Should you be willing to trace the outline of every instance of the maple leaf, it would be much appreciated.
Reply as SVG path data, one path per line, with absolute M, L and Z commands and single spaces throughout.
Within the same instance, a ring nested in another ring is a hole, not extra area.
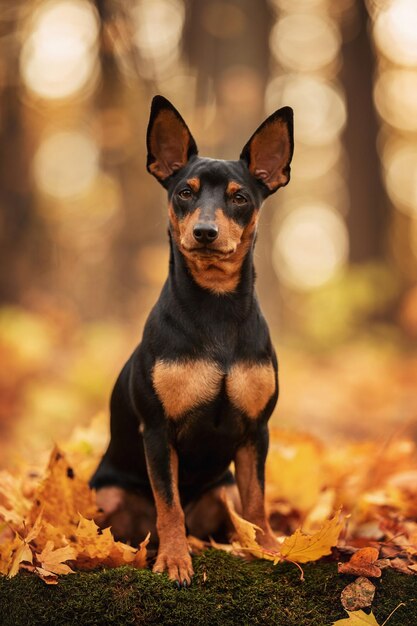
M 48 541 L 41 553 L 36 555 L 36 560 L 41 564 L 41 568 L 49 573 L 60 575 L 66 575 L 64 574 L 74 573 L 70 567 L 63 562 L 76 559 L 76 550 L 70 545 L 60 548 L 54 549 L 54 545 L 52 541 Z
M 7 574 L 9 578 L 14 577 L 18 572 L 20 568 L 21 563 L 24 562 L 33 563 L 33 555 L 32 550 L 28 543 L 17 534 L 16 533 L 15 539 L 11 547 L 11 561 L 8 570 Z
M 381 577 L 381 568 L 375 564 L 379 557 L 379 550 L 374 547 L 365 547 L 355 552 L 347 563 L 338 563 L 338 573 L 349 574 L 358 576 L 373 577 Z
M 280 553 L 278 552 L 266 550 L 260 546 L 256 540 L 256 531 L 263 531 L 257 526 L 239 516 L 234 509 L 233 504 L 225 494 L 223 498 L 225 503 L 233 525 L 236 531 L 241 548 L 256 557 L 277 562 L 280 560 Z
M 10 558 L 7 573 L 9 578 L 14 577 L 18 572 L 22 563 L 33 563 L 33 550 L 29 543 L 36 539 L 41 529 L 42 521 L 42 511 L 41 511 L 32 528 L 30 528 L 24 538 L 20 537 L 18 533 L 15 534 L 15 538 L 10 548 Z
M 146 547 L 149 541 L 150 533 L 147 536 L 141 543 L 137 549 L 121 542 L 115 540 L 109 528 L 105 528 L 102 532 L 93 520 L 88 520 L 79 514 L 79 524 L 75 534 L 75 540 L 72 544 L 76 551 L 76 564 L 79 569 L 92 569 L 100 565 L 111 567 L 115 567 L 128 564 L 138 568 L 142 568 L 146 567 Z
M 317 560 L 323 556 L 331 553 L 331 548 L 336 545 L 343 526 L 339 519 L 339 513 L 332 519 L 323 523 L 319 531 L 311 535 L 307 535 L 298 528 L 293 535 L 286 537 L 276 551 L 267 550 L 260 546 L 256 539 L 256 531 L 261 531 L 259 527 L 243 519 L 236 513 L 230 500 L 224 498 L 232 522 L 236 531 L 241 548 L 250 552 L 253 556 L 271 561 L 275 564 L 283 559 L 297 563 L 304 563 Z
M 331 548 L 337 545 L 337 541 L 344 525 L 340 522 L 340 511 L 331 520 L 325 521 L 319 531 L 311 535 L 306 535 L 301 529 L 297 529 L 294 534 L 286 538 L 281 546 L 280 550 L 281 558 L 299 563 L 304 563 L 317 560 L 326 555 L 331 554 Z
M 72 466 L 67 460 L 63 452 L 56 445 L 51 453 L 46 475 L 39 485 L 34 495 L 34 500 L 29 515 L 29 521 L 35 519 L 42 508 L 44 524 L 37 540 L 38 547 L 44 547 L 49 539 L 54 541 L 55 546 L 63 547 L 65 543 L 64 535 L 68 537 L 74 533 L 79 521 L 79 512 L 88 517 L 93 517 L 96 512 L 96 507 L 93 494 L 85 481 L 80 479 Z
M 352 612 L 346 611 L 349 617 L 333 622 L 333 626 L 379 626 L 379 625 L 372 611 L 368 614 L 361 610 Z

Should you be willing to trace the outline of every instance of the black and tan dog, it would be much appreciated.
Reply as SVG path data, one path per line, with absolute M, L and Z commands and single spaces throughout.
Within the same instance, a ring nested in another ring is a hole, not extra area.
M 264 468 L 268 445 L 267 423 L 278 398 L 277 361 L 266 324 L 254 293 L 253 253 L 260 207 L 266 197 L 288 183 L 293 149 L 292 110 L 286 107 L 275 112 L 260 126 L 245 146 L 238 161 L 225 161 L 199 157 L 194 139 L 179 113 L 165 98 L 158 96 L 153 99 L 147 137 L 148 169 L 168 191 L 170 255 L 169 276 L 144 328 L 142 341 L 124 367 L 116 383 L 111 400 L 111 442 L 91 481 L 103 514 L 102 524 L 111 526 L 116 536 L 135 543 L 156 526 L 160 546 L 153 571 L 166 573 L 179 585 L 188 586 L 194 573 L 186 539 L 186 527 L 191 534 L 203 537 L 215 533 L 225 520 L 225 511 L 219 495 L 221 488 L 236 489 L 229 465 L 234 462 L 242 516 L 262 528 L 257 538 L 265 548 L 275 548 L 276 543 L 265 514 L 264 501 Z

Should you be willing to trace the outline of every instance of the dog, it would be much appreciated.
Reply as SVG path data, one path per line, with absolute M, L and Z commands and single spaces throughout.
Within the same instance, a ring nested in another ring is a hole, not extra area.
M 278 365 L 268 328 L 254 292 L 255 276 L 253 256 L 260 208 L 265 198 L 289 182 L 293 145 L 293 111 L 285 106 L 269 116 L 246 143 L 237 162 L 199 157 L 196 144 L 184 120 L 174 106 L 162 96 L 156 96 L 152 102 L 147 138 L 147 169 L 168 191 L 169 238 L 170 246 L 169 274 L 161 293 L 145 324 L 142 340 L 120 373 L 111 396 L 111 438 L 108 448 L 91 480 L 102 515 L 102 526 L 110 525 L 116 537 L 135 544 L 150 530 L 157 533 L 159 546 L 153 572 L 166 572 L 179 588 L 191 585 L 193 569 L 186 537 L 186 531 L 203 538 L 213 534 L 226 523 L 227 515 L 220 493 L 225 488 L 236 499 L 239 493 L 239 509 L 244 518 L 258 526 L 257 541 L 267 549 L 277 549 L 277 544 L 264 510 L 264 471 L 268 445 L 268 422 L 278 398 Z M 234 462 L 235 477 L 229 467 Z

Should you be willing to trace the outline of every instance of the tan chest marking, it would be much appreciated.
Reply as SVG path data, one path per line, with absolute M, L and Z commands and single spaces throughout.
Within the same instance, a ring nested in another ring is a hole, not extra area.
M 238 363 L 232 367 L 228 374 L 226 382 L 226 389 L 228 397 L 233 404 L 252 418 L 256 418 L 264 408 L 275 391 L 275 373 L 271 362 L 263 364 L 243 363 Z
M 223 376 L 223 372 L 214 362 L 200 359 L 191 361 L 170 361 L 158 360 L 154 367 L 152 375 L 154 388 L 168 416 L 175 419 L 197 406 L 213 400 L 220 391 Z

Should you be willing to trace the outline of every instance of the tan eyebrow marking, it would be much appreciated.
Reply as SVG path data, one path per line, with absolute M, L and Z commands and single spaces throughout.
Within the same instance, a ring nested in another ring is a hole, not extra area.
M 242 189 L 242 186 L 238 183 L 234 181 L 232 181 L 228 183 L 226 191 L 227 195 L 231 196 L 235 194 L 237 192 Z
M 187 180 L 187 183 L 192 190 L 196 193 L 199 191 L 200 187 L 200 179 L 195 177 Z

